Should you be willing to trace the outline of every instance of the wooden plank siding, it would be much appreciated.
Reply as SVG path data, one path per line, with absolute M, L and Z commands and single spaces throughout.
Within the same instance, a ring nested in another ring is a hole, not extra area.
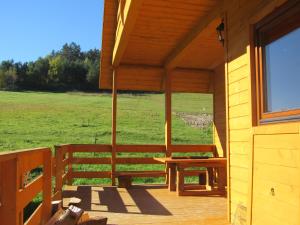
M 298 213 L 300 208 L 299 198 L 300 194 L 299 185 L 299 179 L 294 178 L 300 176 L 299 162 L 299 122 L 291 123 L 290 130 L 285 128 L 286 124 L 268 125 L 264 125 L 253 129 L 252 107 L 252 88 L 250 50 L 249 46 L 250 42 L 250 25 L 256 22 L 265 15 L 269 13 L 285 1 L 275 1 L 261 0 L 249 1 L 227 0 L 224 5 L 228 20 L 226 25 L 228 30 L 227 35 L 227 40 L 228 78 L 227 82 L 228 96 L 229 127 L 230 161 L 230 200 L 231 216 L 233 223 L 237 216 L 237 212 L 241 206 L 246 207 L 248 212 L 247 224 L 284 224 L 300 224 Z M 298 132 L 292 133 L 295 127 Z M 275 191 L 275 195 L 272 194 L 273 187 Z M 255 134 L 259 130 L 260 134 Z M 246 221 L 245 217 L 242 221 Z M 286 134 L 282 133 L 283 130 Z

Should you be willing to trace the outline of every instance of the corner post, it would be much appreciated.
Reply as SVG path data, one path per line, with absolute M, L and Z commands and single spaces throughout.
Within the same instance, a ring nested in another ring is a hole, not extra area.
M 116 135 L 117 123 L 116 119 L 117 115 L 117 70 L 116 68 L 113 72 L 113 76 L 112 93 L 112 144 L 111 163 L 111 182 L 112 186 L 115 186 L 115 175 L 116 167 L 115 163 L 116 159 Z

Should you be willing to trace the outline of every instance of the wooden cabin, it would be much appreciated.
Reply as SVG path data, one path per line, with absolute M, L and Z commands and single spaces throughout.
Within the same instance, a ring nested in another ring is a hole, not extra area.
M 300 0 L 295 0 L 105 0 L 101 60 L 100 89 L 112 90 L 112 143 L 108 145 L 92 144 L 70 144 L 55 146 L 55 153 L 51 155 L 51 149 L 46 148 L 0 153 L 0 225 L 25 225 L 46 224 L 51 217 L 51 200 L 63 200 L 66 205 L 70 197 L 78 196 L 82 199 L 82 207 L 92 215 L 103 215 L 108 217 L 109 224 L 168 224 L 223 225 L 227 224 L 268 225 L 300 225 L 300 103 L 299 99 L 300 69 Z M 165 92 L 165 145 L 121 145 L 116 138 L 117 120 L 118 90 Z M 207 145 L 176 145 L 172 143 L 172 94 L 177 92 L 213 94 L 214 122 L 214 143 Z M 125 185 L 130 185 L 131 177 L 165 177 L 169 188 L 163 184 L 159 186 L 141 186 L 133 188 L 117 188 L 116 184 L 117 178 Z M 171 158 L 174 152 L 188 153 L 211 152 L 214 157 L 206 159 L 194 159 L 192 166 L 199 165 L 208 169 L 199 171 L 186 171 L 188 158 L 182 159 Z M 116 167 L 120 164 L 165 164 L 165 171 L 119 171 Z M 72 181 L 77 178 L 111 178 L 111 186 L 76 186 Z M 73 166 L 78 164 L 104 164 L 112 166 L 109 171 L 77 171 Z M 24 209 L 38 193 L 42 193 L 43 201 L 25 222 Z M 162 153 L 164 158 L 119 157 L 118 153 L 125 152 Z M 188 187 L 184 186 L 184 176 L 188 173 L 199 176 L 199 183 L 203 176 L 206 183 Z M 28 183 L 23 175 L 38 167 L 43 169 L 40 175 Z M 77 157 L 81 153 L 107 153 L 110 157 Z
M 165 92 L 166 121 L 165 125 L 166 133 L 165 143 L 167 152 L 172 152 L 171 134 L 171 94 L 178 92 L 203 93 L 214 93 L 214 140 L 218 153 L 227 157 L 228 193 L 228 219 L 232 222 L 238 217 L 245 224 L 300 224 L 300 138 L 299 134 L 300 104 L 299 96 L 300 74 L 299 64 L 300 60 L 300 2 L 280 0 L 253 0 L 249 1 L 239 0 L 131 0 L 106 0 L 104 12 L 100 88 L 113 90 L 115 107 L 116 90 L 135 90 Z

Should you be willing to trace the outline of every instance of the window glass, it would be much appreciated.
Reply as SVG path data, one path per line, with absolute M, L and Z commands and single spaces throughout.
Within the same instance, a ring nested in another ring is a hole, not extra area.
M 267 94 L 265 98 L 266 102 L 266 112 L 275 112 L 286 111 L 294 109 L 300 108 L 300 28 L 297 29 L 265 46 L 265 80 L 266 88 L 265 90 Z

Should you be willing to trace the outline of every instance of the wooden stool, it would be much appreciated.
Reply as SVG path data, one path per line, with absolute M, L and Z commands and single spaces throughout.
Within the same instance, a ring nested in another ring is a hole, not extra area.
M 119 176 L 118 177 L 118 187 L 121 188 L 130 188 L 132 185 L 132 177 L 130 176 L 125 175 L 121 175 Z

